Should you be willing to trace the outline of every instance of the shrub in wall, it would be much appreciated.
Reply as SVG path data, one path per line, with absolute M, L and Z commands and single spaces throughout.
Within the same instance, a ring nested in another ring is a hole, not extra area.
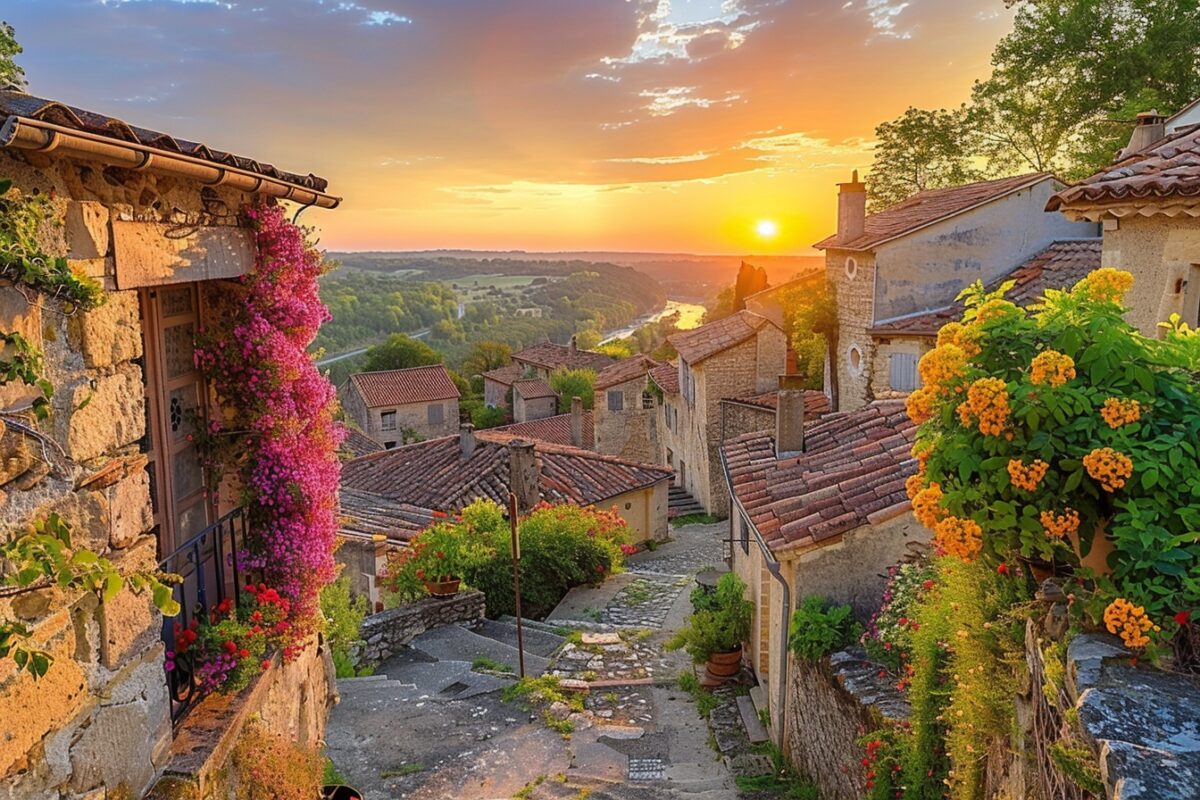
M 794 612 L 789 625 L 789 647 L 795 655 L 808 662 L 815 662 L 835 651 L 850 645 L 862 634 L 862 625 L 855 620 L 850 606 L 827 603 L 821 596 L 809 595 L 804 598 Z

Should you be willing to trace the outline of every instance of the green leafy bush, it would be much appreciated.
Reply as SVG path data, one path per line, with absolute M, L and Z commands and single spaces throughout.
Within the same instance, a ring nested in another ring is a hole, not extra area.
M 323 587 L 320 597 L 321 610 L 325 620 L 325 634 L 338 677 L 353 677 L 368 674 L 373 670 L 359 671 L 355 669 L 351 653 L 352 647 L 359 639 L 361 625 L 369 610 L 366 598 L 352 596 L 349 577 L 344 575 Z
M 807 662 L 815 662 L 832 652 L 851 645 L 862 634 L 862 625 L 855 620 L 850 605 L 830 605 L 820 596 L 810 595 L 805 597 L 793 614 L 789 629 L 789 646 L 793 653 Z
M 729 652 L 737 649 L 750 635 L 755 604 L 745 598 L 746 586 L 735 573 L 725 573 L 718 582 L 715 592 L 703 597 L 693 593 L 693 602 L 700 601 L 699 606 L 683 628 L 667 642 L 668 649 L 683 649 L 698 663 L 706 661 L 712 654 Z

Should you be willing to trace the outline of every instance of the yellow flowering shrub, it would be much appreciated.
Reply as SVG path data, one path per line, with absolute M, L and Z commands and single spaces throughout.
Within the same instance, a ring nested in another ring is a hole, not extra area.
M 1108 397 L 1100 411 L 1103 420 L 1114 430 L 1123 426 L 1139 421 L 1141 417 L 1141 407 L 1137 399 Z
M 1009 417 L 1009 399 L 1005 382 L 997 378 L 980 378 L 973 382 L 968 389 L 966 400 L 958 406 L 957 412 L 963 425 L 969 427 L 977 423 L 980 433 L 989 436 L 998 436 L 1003 432 Z
M 991 298 L 982 303 L 975 311 L 974 320 L 976 324 L 985 324 L 995 320 L 1025 315 L 1013 302 L 998 298 Z
M 966 376 L 968 370 L 967 357 L 961 348 L 953 344 L 947 344 L 935 348 L 924 355 L 918 363 L 918 371 L 924 385 L 925 391 L 934 395 L 946 394 L 954 392 L 958 383 Z
M 1133 276 L 1130 272 L 1109 268 L 1102 268 L 1089 274 L 1083 281 L 1084 290 L 1090 298 L 1098 302 L 1107 303 L 1120 303 L 1133 283 Z
M 1082 458 L 1082 462 L 1090 476 L 1100 484 L 1104 490 L 1111 493 L 1125 486 L 1126 482 L 1133 474 L 1133 462 L 1128 456 L 1108 447 L 1094 449 Z
M 1076 377 L 1075 363 L 1071 357 L 1053 350 L 1046 350 L 1034 357 L 1031 363 L 1031 382 L 1035 385 L 1049 385 L 1053 387 L 1060 387 Z
M 1077 532 L 1080 524 L 1080 518 L 1077 511 L 1067 508 L 1061 515 L 1051 511 L 1042 511 L 1038 517 L 1047 535 L 1055 539 L 1061 539 Z
M 934 530 L 934 542 L 942 552 L 959 558 L 964 561 L 971 561 L 978 556 L 982 548 L 982 527 L 973 520 L 949 516 L 935 524 Z
M 906 411 L 909 418 L 916 424 L 922 424 L 932 418 L 934 406 L 932 393 L 924 388 L 918 388 L 909 394 L 906 400 Z
M 948 512 L 940 505 L 943 495 L 940 485 L 936 483 L 932 483 L 918 492 L 911 498 L 914 515 L 922 525 L 933 530 L 941 520 L 948 516 Z
M 1149 632 L 1161 630 L 1145 613 L 1143 606 L 1135 606 L 1123 597 L 1117 597 L 1104 610 L 1104 623 L 1109 632 L 1120 636 L 1126 646 L 1135 649 L 1143 648 L 1150 643 Z

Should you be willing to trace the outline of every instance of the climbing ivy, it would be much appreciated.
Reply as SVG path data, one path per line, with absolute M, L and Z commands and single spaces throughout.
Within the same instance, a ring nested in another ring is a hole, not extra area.
M 40 374 L 42 367 L 42 355 L 20 334 L 15 332 L 7 333 L 0 332 L 0 385 L 14 382 L 18 380 L 27 385 L 37 387 L 42 394 L 33 400 L 31 410 L 38 419 L 45 419 L 49 413 L 49 404 L 54 392 L 52 384 Z M 2 354 L 9 351 L 8 357 Z

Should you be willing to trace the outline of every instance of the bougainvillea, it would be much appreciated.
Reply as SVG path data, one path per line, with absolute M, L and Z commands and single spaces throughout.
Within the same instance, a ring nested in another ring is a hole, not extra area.
M 198 337 L 196 364 L 211 380 L 223 416 L 210 421 L 206 438 L 212 475 L 232 468 L 238 479 L 251 523 L 249 554 L 243 554 L 245 565 L 262 569 L 267 582 L 290 600 L 296 639 L 311 630 L 316 618 L 318 590 L 334 577 L 333 547 L 338 517 L 339 462 L 335 452 L 345 432 L 334 420 L 335 396 L 332 386 L 318 371 L 308 350 L 321 325 L 330 316 L 318 296 L 318 278 L 325 268 L 321 256 L 277 205 L 262 203 L 245 209 L 255 233 L 257 252 L 255 267 L 232 291 L 226 284 L 210 298 L 215 315 Z

